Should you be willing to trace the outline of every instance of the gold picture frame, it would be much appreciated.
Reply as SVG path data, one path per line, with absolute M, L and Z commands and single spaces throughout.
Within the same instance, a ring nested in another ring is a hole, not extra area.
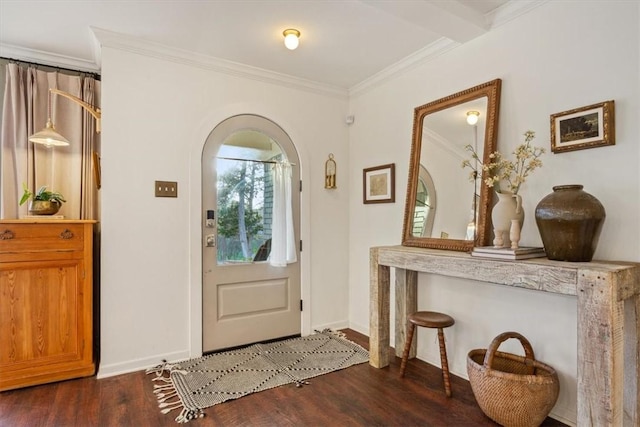
M 550 115 L 551 135 L 551 149 L 553 153 L 559 153 L 611 145 L 615 145 L 615 107 L 614 100 L 603 102 Z
M 363 204 L 384 203 L 395 203 L 395 164 L 386 164 L 379 166 L 363 169 Z

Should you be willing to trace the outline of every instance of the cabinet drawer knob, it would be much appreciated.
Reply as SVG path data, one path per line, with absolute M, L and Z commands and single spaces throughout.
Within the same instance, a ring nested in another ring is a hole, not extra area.
M 0 233 L 0 240 L 9 240 L 14 238 L 15 236 L 13 232 L 11 230 L 7 229 Z
M 70 230 L 68 229 L 66 229 L 60 233 L 60 238 L 65 239 L 70 239 L 74 237 L 74 233 Z

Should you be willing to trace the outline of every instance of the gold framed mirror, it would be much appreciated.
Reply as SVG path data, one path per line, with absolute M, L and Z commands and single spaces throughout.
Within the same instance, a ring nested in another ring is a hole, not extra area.
M 429 248 L 462 251 L 471 251 L 473 247 L 490 245 L 491 235 L 490 215 L 492 204 L 492 193 L 479 177 L 470 176 L 469 169 L 462 169 L 463 160 L 474 161 L 466 146 L 472 146 L 484 163 L 489 163 L 489 155 L 496 150 L 501 84 L 501 79 L 496 79 L 415 108 L 414 115 L 413 132 L 403 229 L 402 245 Z M 475 116 L 477 112 L 476 123 L 466 121 L 469 116 Z

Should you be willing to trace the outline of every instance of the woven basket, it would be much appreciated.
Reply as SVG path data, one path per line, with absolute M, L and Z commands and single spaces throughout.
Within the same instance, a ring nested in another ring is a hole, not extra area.
M 494 338 L 488 349 L 476 349 L 469 352 L 467 359 L 467 370 L 472 390 L 481 409 L 489 418 L 506 427 L 537 427 L 543 422 L 555 404 L 559 393 L 559 383 L 556 371 L 551 367 L 536 360 L 530 342 L 518 332 L 505 332 Z M 497 351 L 500 344 L 510 338 L 518 338 L 525 351 L 525 357 Z

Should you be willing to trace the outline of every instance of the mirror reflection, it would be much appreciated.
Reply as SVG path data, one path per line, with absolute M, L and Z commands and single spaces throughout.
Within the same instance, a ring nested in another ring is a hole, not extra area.
M 418 185 L 416 193 L 416 204 L 414 212 L 412 231 L 413 236 L 422 237 L 431 235 L 435 218 L 436 204 L 436 197 L 435 186 L 430 174 L 424 166 L 420 164 L 420 171 L 418 179 Z
M 430 234 L 413 235 L 419 237 L 434 237 L 469 240 L 473 240 L 477 215 L 476 199 L 479 198 L 480 186 L 478 180 L 470 181 L 468 172 L 459 169 L 463 161 L 469 159 L 469 152 L 464 148 L 468 145 L 473 146 L 481 157 L 483 152 L 487 105 L 487 97 L 465 103 L 425 116 L 423 122 L 420 161 L 421 166 L 434 176 L 437 183 L 436 187 L 446 191 L 447 197 L 442 197 L 438 211 L 434 212 L 433 228 Z M 472 125 L 467 124 L 467 112 L 478 112 L 478 122 Z M 420 203 L 416 201 L 416 210 L 420 210 Z M 417 188 L 420 194 L 420 181 Z
M 467 146 L 473 147 L 481 158 L 495 150 L 500 86 L 500 80 L 495 80 L 416 108 L 414 112 L 414 129 L 403 238 L 403 245 L 468 251 L 475 245 L 483 245 L 489 235 L 486 219 L 490 203 L 490 194 L 479 178 L 469 175 L 469 169 L 461 169 L 462 161 L 473 160 Z

